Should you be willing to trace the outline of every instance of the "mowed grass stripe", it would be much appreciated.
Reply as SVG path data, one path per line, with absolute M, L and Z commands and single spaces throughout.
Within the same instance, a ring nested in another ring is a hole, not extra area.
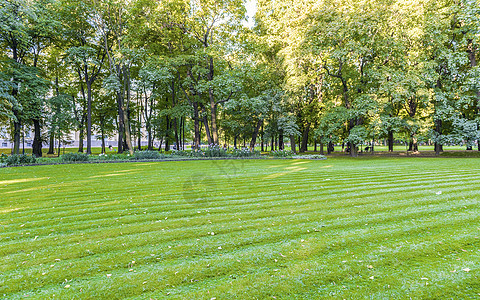
M 138 221 L 136 216 L 130 216 L 130 220 L 124 219 L 120 220 L 118 217 L 113 219 L 116 221 L 121 221 L 123 225 L 124 224 L 128 224 L 133 222 Z M 111 224 L 111 220 L 107 215 L 107 218 L 98 219 L 97 217 L 96 221 L 99 222 L 97 221 L 102 221 L 105 223 L 97 223 L 98 226 L 110 225 Z M 190 213 L 189 215 L 182 214 L 175 216 L 172 217 L 176 218 L 186 218 L 193 217 L 197 215 L 196 213 Z M 62 223 L 63 232 L 68 231 L 68 225 L 71 225 L 70 223 Z M 156 219 L 156 218 L 151 219 L 149 220 L 145 220 L 145 217 L 142 217 L 143 221 L 146 222 L 152 221 Z M 357 196 L 362 196 L 364 199 L 369 196 L 364 194 L 356 195 Z M 276 206 L 272 205 L 267 208 L 273 209 Z M 42 235 L 42 232 L 39 232 L 37 228 L 36 234 L 38 234 Z M 76 224 L 78 226 L 82 229 L 81 223 L 80 221 L 80 224 Z M 110 217 L 116 217 L 117 215 L 115 214 Z M 150 209 L 149 214 L 153 213 L 152 212 Z M 78 220 L 82 220 L 81 218 L 77 218 Z M 75 225 L 74 223 L 72 226 L 74 227 Z M 90 226 L 85 227 L 88 228 L 92 226 Z M 45 233 L 49 233 L 47 230 Z M 456 195 L 459 196 L 458 192 Z M 416 194 L 418 196 L 419 196 L 417 192 Z M 156 212 L 154 211 L 153 211 L 154 214 Z M 138 225 L 142 226 L 141 224 Z M 405 197 L 408 198 L 410 197 Z
M 346 192 L 354 191 L 361 192 L 359 195 L 363 195 L 365 190 L 375 193 L 379 189 L 389 188 L 389 191 L 394 192 L 407 189 L 406 184 L 408 185 L 408 189 L 413 189 L 416 193 L 418 189 L 423 191 L 433 187 L 438 188 L 445 187 L 449 190 L 461 183 L 463 185 L 454 189 L 467 189 L 469 185 L 475 187 L 480 181 L 480 179 L 474 180 L 466 178 L 461 181 L 458 179 L 444 179 L 436 181 L 434 184 L 426 184 L 421 181 L 413 179 L 409 180 L 401 185 L 398 180 L 394 183 L 382 184 L 368 184 L 362 183 L 350 184 L 348 188 L 343 188 L 341 192 L 336 192 L 334 187 L 328 187 L 320 186 L 321 190 L 316 187 L 309 191 L 312 195 L 305 194 L 310 198 L 316 198 L 341 193 L 345 195 L 352 196 Z M 94 214 L 117 213 L 118 209 L 126 204 L 119 200 L 113 200 L 105 202 L 106 198 L 102 202 L 96 201 L 93 203 L 89 203 L 90 210 L 83 204 L 75 205 L 71 206 L 69 210 L 59 210 L 58 206 L 56 210 L 50 211 L 46 209 L 34 210 L 39 217 L 48 218 L 53 215 L 63 218 L 87 216 L 94 217 Z M 158 207 L 167 204 L 171 205 L 172 200 L 158 200 L 155 201 L 143 203 L 141 207 L 133 207 L 133 209 L 141 210 L 145 210 Z M 222 207 L 226 201 L 230 205 L 235 205 L 237 201 L 243 198 L 239 195 L 231 195 L 232 197 L 222 201 L 216 201 L 212 207 Z M 16 223 L 21 223 L 29 218 L 32 212 L 31 208 L 30 210 L 17 212 Z M 180 205 L 186 202 L 182 199 L 178 199 L 176 204 Z M 228 197 L 228 190 L 222 189 L 224 195 Z M 90 212 L 92 206 L 97 208 L 95 213 Z M 266 197 L 273 198 L 270 191 Z M 246 193 L 246 198 L 253 195 Z M 281 196 L 281 192 L 278 194 L 273 196 Z M 65 208 L 68 206 L 60 206 L 60 208 Z M 49 212 L 42 214 L 43 211 Z M 304 190 L 303 187 L 298 190 Z M 8 225 L 8 222 L 3 223 Z M 276 200 L 271 199 L 272 202 Z
M 183 243 L 182 247 L 172 251 L 178 251 L 170 256 L 165 256 L 161 262 L 151 262 L 156 267 L 163 267 L 165 260 L 171 260 L 174 267 L 182 269 L 181 257 L 187 253 L 194 253 L 200 258 L 211 259 L 207 256 L 217 256 L 216 243 L 221 242 L 220 237 L 225 240 L 224 252 L 230 253 L 236 249 L 244 249 L 248 253 L 249 248 L 256 252 L 260 248 L 276 247 L 285 243 L 276 241 L 278 238 L 286 241 L 306 235 L 305 230 L 311 230 L 311 235 L 318 234 L 324 239 L 331 235 L 336 235 L 352 231 L 355 235 L 363 234 L 362 222 L 374 213 L 378 213 L 370 222 L 377 221 L 374 228 L 379 229 L 381 224 L 392 229 L 396 223 L 407 228 L 410 220 L 399 223 L 397 219 L 412 218 L 419 218 L 425 213 L 429 212 L 429 217 L 436 216 L 444 221 L 454 211 L 460 209 L 460 204 L 447 199 L 445 190 L 441 196 L 434 195 L 430 192 L 424 194 L 424 199 L 419 200 L 423 195 L 412 193 L 405 198 L 398 188 L 392 193 L 391 186 L 387 187 L 378 183 L 374 188 L 362 188 L 370 180 L 367 176 L 355 181 L 363 190 L 359 193 L 348 190 L 342 195 L 342 186 L 332 180 L 328 182 L 333 190 L 338 189 L 337 193 L 325 190 L 325 194 L 319 195 L 317 190 L 310 189 L 315 183 L 315 176 L 320 177 L 324 174 L 317 174 L 315 168 L 308 169 L 292 173 L 287 177 L 281 176 L 273 180 L 265 180 L 256 185 L 259 197 L 255 198 L 255 191 L 245 193 L 245 200 L 235 196 L 242 194 L 234 194 L 234 189 L 240 189 L 244 187 L 248 192 L 251 187 L 255 186 L 254 182 L 265 174 L 260 174 L 255 163 L 249 170 L 255 169 L 255 174 L 250 174 L 254 179 L 246 179 L 239 181 L 228 190 L 224 186 L 216 191 L 230 191 L 234 197 L 230 198 L 216 195 L 213 199 L 204 203 L 199 203 L 200 207 L 190 207 L 181 201 L 176 204 L 165 205 L 169 200 L 163 200 L 158 205 L 162 208 L 154 210 L 156 202 L 137 200 L 142 206 L 138 209 L 140 213 L 144 208 L 148 208 L 147 216 L 151 214 L 161 216 L 168 214 L 168 221 L 161 222 L 165 224 L 172 221 L 171 226 L 176 226 L 175 229 L 167 229 L 171 235 L 165 235 L 166 239 L 157 245 L 163 251 L 171 239 L 177 238 L 176 242 Z M 87 235 L 86 240 L 77 241 L 86 246 L 96 245 L 95 239 L 101 238 L 102 233 L 108 237 L 103 239 L 104 244 L 95 249 L 100 252 L 84 257 L 74 257 L 62 260 L 60 264 L 67 264 L 73 262 L 77 265 L 78 273 L 71 273 L 79 276 L 78 280 L 88 282 L 95 271 L 82 272 L 81 263 L 92 263 L 89 259 L 97 258 L 94 264 L 101 264 L 107 266 L 116 260 L 122 261 L 122 248 L 109 247 L 108 243 L 119 246 L 121 241 L 138 241 L 138 243 L 130 243 L 131 247 L 139 249 L 139 251 L 152 252 L 157 246 L 151 242 L 156 240 L 158 227 L 145 227 L 156 218 L 145 220 L 145 216 L 136 216 L 130 215 L 124 220 L 135 226 L 112 226 L 104 228 L 92 228 L 96 223 L 83 235 Z M 469 221 L 471 225 L 478 222 L 477 218 L 470 216 L 477 216 L 478 212 L 475 208 L 475 203 L 478 199 L 478 193 L 472 194 L 469 190 L 475 183 L 470 182 L 470 187 L 466 186 L 460 188 L 448 180 L 442 183 L 438 180 L 436 187 L 440 184 L 442 189 L 453 189 L 455 194 L 455 201 L 459 201 L 459 191 L 473 202 L 469 204 L 464 201 L 465 210 L 470 213 L 463 214 L 457 213 L 454 222 L 446 224 L 440 223 L 436 220 L 431 224 L 437 224 L 438 229 L 444 226 L 461 226 L 462 221 Z M 195 237 L 198 232 L 210 230 L 216 227 L 218 235 L 206 238 L 205 245 L 197 252 L 192 252 L 191 248 L 197 247 Z M 102 217 L 101 213 L 114 213 L 123 211 L 120 203 L 93 215 L 92 222 L 108 222 L 109 215 Z M 69 291 L 64 289 L 58 278 L 66 275 L 60 271 L 59 277 L 55 276 L 51 287 L 44 287 L 36 292 L 59 291 L 68 295 Z M 49 259 L 55 257 L 47 255 L 57 249 L 60 253 L 66 251 L 70 248 L 74 247 L 73 243 L 61 248 L 50 240 L 52 247 L 45 251 L 36 250 L 39 256 L 46 255 Z M 261 191 L 270 186 L 276 189 L 280 186 L 285 187 L 289 181 L 296 187 L 277 194 L 272 195 L 281 199 L 273 200 L 271 191 Z M 387 230 L 388 235 L 399 236 L 420 234 L 424 228 L 420 223 L 417 231 L 410 230 L 398 232 Z M 143 295 L 138 293 L 136 288 L 146 290 L 138 282 L 133 284 L 135 288 L 123 295 Z M 188 287 L 192 285 L 192 290 L 197 290 L 193 286 L 200 283 L 186 282 L 182 284 L 186 287 L 184 293 L 190 293 Z M 72 213 L 71 217 L 78 216 L 75 208 L 71 206 L 71 211 L 65 210 L 66 214 L 61 216 L 67 217 Z M 64 225 L 68 225 L 68 230 L 75 232 L 73 219 L 67 224 L 62 224 L 55 228 L 59 228 Z M 118 236 L 117 229 L 122 231 L 125 227 L 132 230 L 125 236 Z M 421 206 L 424 201 L 431 201 L 424 211 L 419 211 L 417 206 Z M 126 273 L 126 266 L 122 265 L 120 267 L 107 269 Z M 321 227 L 322 232 L 316 232 L 311 228 L 318 227 L 319 223 L 325 223 L 326 227 Z M 139 271 L 148 266 L 141 260 L 137 261 Z M 215 283 L 222 278 L 213 273 L 207 278 L 217 278 L 210 280 Z M 437 210 L 433 209 L 437 206 L 442 206 L 444 200 L 450 205 Z M 289 162 L 277 169 L 277 173 L 290 166 Z M 107 280 L 102 273 L 99 277 L 99 285 Z M 371 210 L 362 212 L 355 204 Z M 113 287 L 103 295 L 109 295 L 115 292 Z M 373 230 L 367 237 L 375 239 L 375 234 Z M 403 206 L 394 207 L 390 205 L 405 202 Z M 219 226 L 224 226 L 225 233 L 218 231 Z M 403 185 L 408 186 L 413 181 L 408 179 Z M 78 225 L 82 223 L 88 223 L 88 218 L 81 220 Z M 381 217 L 385 214 L 392 214 L 392 218 Z M 314 162 L 303 165 L 311 166 L 321 162 Z M 294 261 L 292 265 L 300 265 L 301 261 Z M 231 244 L 225 243 L 230 240 L 239 241 Z M 176 186 L 171 184 L 163 185 L 168 188 Z M 85 211 L 80 216 L 87 216 L 89 211 Z M 341 197 L 346 195 L 350 200 L 346 201 Z M 139 190 L 139 194 L 149 192 L 144 190 Z M 292 220 L 292 210 L 297 218 Z M 344 224 L 338 228 L 332 224 L 340 224 Z M 410 174 L 406 172 L 404 179 L 409 177 Z M 234 183 L 236 178 L 227 178 Z M 34 266 L 34 262 L 29 262 L 30 267 Z M 43 218 L 54 214 L 44 214 Z M 241 217 L 241 221 L 235 221 L 237 217 Z M 268 233 L 265 233 L 265 228 L 270 228 Z M 98 199 L 97 203 L 102 203 L 102 199 Z M 203 210 L 199 216 L 197 210 Z M 134 276 L 127 272 L 125 276 Z M 23 278 L 26 283 L 30 278 Z M 85 295 L 96 291 L 90 290 Z M 114 201 L 110 198 L 103 201 Z M 381 207 L 382 205 L 384 210 L 376 210 Z M 209 224 L 207 220 L 211 220 L 213 224 Z M 133 286 L 131 282 L 125 286 Z M 390 194 L 384 193 L 390 189 Z M 353 219 L 359 222 L 349 222 Z M 57 238 L 63 235 L 57 233 Z M 340 168 L 343 161 L 339 161 Z M 245 226 L 241 230 L 238 226 Z M 186 248 L 185 252 L 179 250 Z M 21 243 L 16 246 L 21 248 Z M 147 291 L 152 291 L 150 286 Z M 273 175 L 276 172 L 268 172 Z M 400 189 L 402 185 L 396 185 Z M 306 192 L 300 192 L 303 188 Z M 410 207 L 409 211 L 403 211 Z M 301 179 L 306 177 L 310 180 Z M 346 178 L 356 179 L 348 176 Z M 246 222 L 250 224 L 245 227 Z M 276 225 L 269 225 L 276 222 Z M 205 210 L 210 210 L 209 214 Z M 179 259 L 179 263 L 174 262 Z M 42 287 L 42 283 L 37 286 Z M 120 290 L 125 290 L 122 286 Z M 198 221 L 199 226 L 195 225 Z M 393 199 L 384 199 L 389 197 Z M 378 204 L 374 205 L 376 200 Z
M 122 223 L 128 223 L 130 222 L 125 222 L 125 220 L 122 220 Z M 134 217 L 133 215 L 132 219 Z M 63 226 L 63 225 L 62 224 L 62 226 Z

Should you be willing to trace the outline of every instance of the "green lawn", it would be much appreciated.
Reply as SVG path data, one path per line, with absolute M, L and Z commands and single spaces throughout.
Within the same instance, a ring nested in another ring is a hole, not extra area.
M 67 165 L 12 168 L 0 169 L 0 298 L 75 299 L 316 299 L 321 298 L 344 299 L 474 299 L 480 296 L 480 159 L 404 158 L 352 158 L 340 157 L 321 161 L 293 160 L 247 160 Z

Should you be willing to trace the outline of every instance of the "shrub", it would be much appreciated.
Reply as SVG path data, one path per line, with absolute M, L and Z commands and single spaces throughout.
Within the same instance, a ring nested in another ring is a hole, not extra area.
M 294 155 L 293 158 L 298 159 L 306 159 L 319 160 L 323 160 L 327 159 L 326 156 L 322 155 Z
M 135 160 L 148 160 L 163 159 L 165 156 L 159 152 L 158 151 L 150 150 L 147 150 L 143 151 L 136 151 L 132 159 Z
M 172 150 L 171 156 L 188 157 L 192 156 L 191 155 L 191 152 L 184 151 L 180 150 L 178 151 L 174 150 L 173 152 Z
M 192 150 L 190 153 L 190 157 L 204 157 L 205 155 L 205 153 L 201 150 Z
M 227 150 L 223 148 L 218 145 L 209 145 L 209 147 L 208 148 L 204 150 L 204 156 L 207 157 L 228 157 Z
M 260 151 L 250 151 L 249 149 L 245 148 L 241 149 L 235 149 L 231 152 L 231 156 L 236 157 L 256 157 L 260 156 Z
M 55 157 L 40 157 L 36 159 L 36 164 L 51 164 L 58 163 L 62 162 L 61 158 Z
M 33 164 L 37 161 L 36 160 L 35 156 L 32 156 L 24 154 L 14 154 L 10 156 L 8 156 L 5 160 L 5 162 L 7 166 L 22 165 L 29 164 Z
M 102 161 L 107 161 L 124 160 L 129 160 L 129 157 L 125 154 L 99 154 L 101 155 L 89 157 L 91 158 L 90 159 Z
M 4 153 L 3 152 L 0 156 L 0 164 L 6 164 L 6 162 L 8 157 L 9 156 Z
M 277 150 L 279 151 L 274 151 L 270 152 L 270 155 L 274 156 L 272 157 L 283 158 L 291 158 L 294 154 L 295 153 L 289 150 Z
M 89 161 L 89 155 L 85 153 L 79 152 L 68 152 L 70 153 L 66 153 L 60 156 L 61 160 L 67 162 L 82 162 Z

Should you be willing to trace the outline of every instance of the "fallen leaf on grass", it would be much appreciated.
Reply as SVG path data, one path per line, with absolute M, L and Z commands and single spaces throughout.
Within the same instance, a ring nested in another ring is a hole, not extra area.
M 468 268 L 461 269 L 464 271 L 467 272 L 472 271 Z

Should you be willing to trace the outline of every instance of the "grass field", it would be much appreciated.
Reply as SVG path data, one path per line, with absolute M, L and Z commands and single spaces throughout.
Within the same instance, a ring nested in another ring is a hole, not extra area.
M 371 158 L 353 159 L 340 157 L 321 161 L 295 160 L 245 160 L 41 166 L 0 169 L 0 298 L 73 299 L 294 299 L 480 299 L 480 159 L 404 158 Z

